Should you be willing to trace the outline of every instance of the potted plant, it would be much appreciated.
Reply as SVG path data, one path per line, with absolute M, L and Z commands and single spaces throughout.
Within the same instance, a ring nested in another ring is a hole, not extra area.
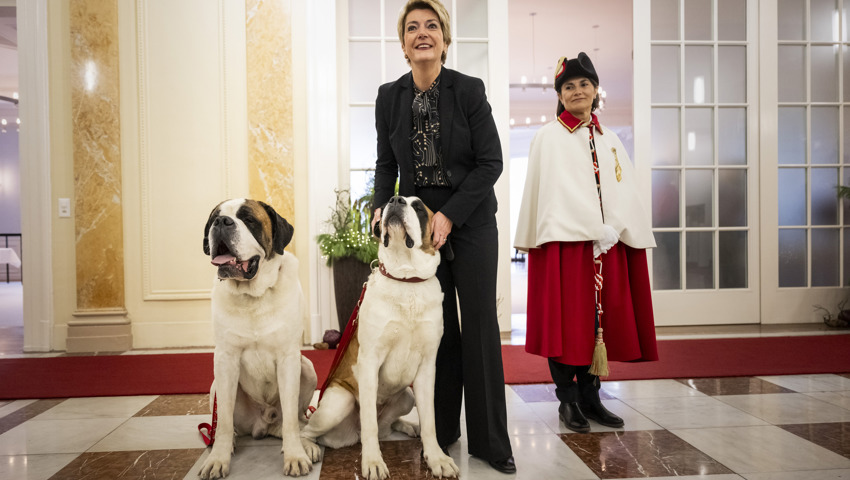
M 363 283 L 367 280 L 371 270 L 370 265 L 373 260 L 377 259 L 378 243 L 370 231 L 371 200 L 373 195 L 373 191 L 351 202 L 349 190 L 335 190 L 336 202 L 326 223 L 332 231 L 318 235 L 316 239 L 322 254 L 333 271 L 335 298 L 340 332 L 343 332 L 361 292 Z

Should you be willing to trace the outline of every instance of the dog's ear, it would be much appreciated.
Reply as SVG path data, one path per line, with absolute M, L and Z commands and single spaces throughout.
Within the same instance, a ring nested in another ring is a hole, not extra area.
M 270 206 L 263 202 L 257 202 L 264 208 L 271 220 L 272 228 L 273 249 L 275 253 L 282 255 L 286 246 L 290 243 L 294 233 L 294 228 Z
M 212 210 L 204 229 L 203 246 L 203 250 L 206 255 L 211 255 L 210 248 L 208 237 L 211 226 L 215 219 L 217 218 L 220 211 L 221 203 Z

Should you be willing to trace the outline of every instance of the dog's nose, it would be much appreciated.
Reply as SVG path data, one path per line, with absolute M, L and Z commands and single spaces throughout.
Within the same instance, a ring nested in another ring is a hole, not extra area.
M 394 196 L 389 200 L 389 204 L 392 204 L 397 203 L 401 205 L 405 205 L 406 201 L 404 197 L 400 196 Z
M 229 227 L 234 225 L 234 220 L 231 218 L 226 216 L 222 216 L 215 219 L 214 224 L 214 226 L 224 226 Z

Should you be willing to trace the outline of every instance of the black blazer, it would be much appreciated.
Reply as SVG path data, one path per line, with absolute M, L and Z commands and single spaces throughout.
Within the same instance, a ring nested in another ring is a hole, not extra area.
M 497 203 L 493 187 L 503 169 L 501 144 L 482 80 L 443 67 L 439 88 L 440 133 L 442 158 L 452 193 L 445 205 L 439 210 L 458 227 L 468 224 L 474 226 L 494 221 Z M 374 208 L 384 206 L 394 193 L 395 182 L 399 179 L 399 196 L 415 196 L 414 169 L 409 138 L 412 125 L 413 79 L 410 72 L 393 82 L 384 84 L 379 88 L 375 111 L 378 146 L 376 163 Z

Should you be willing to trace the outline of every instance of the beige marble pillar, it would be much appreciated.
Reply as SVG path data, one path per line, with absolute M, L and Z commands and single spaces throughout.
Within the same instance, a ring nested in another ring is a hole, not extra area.
M 126 316 L 124 293 L 124 266 L 119 102 L 118 37 L 118 0 L 71 0 L 69 5 L 71 44 L 70 74 L 74 175 L 77 310 L 69 324 L 67 351 L 107 351 L 126 350 L 131 347 L 130 326 Z
M 292 223 L 294 219 L 294 173 L 291 53 L 291 12 L 289 0 L 246 0 L 247 115 L 248 119 L 249 188 L 251 197 L 265 202 L 274 207 L 277 212 Z M 294 250 L 292 243 L 288 249 Z

